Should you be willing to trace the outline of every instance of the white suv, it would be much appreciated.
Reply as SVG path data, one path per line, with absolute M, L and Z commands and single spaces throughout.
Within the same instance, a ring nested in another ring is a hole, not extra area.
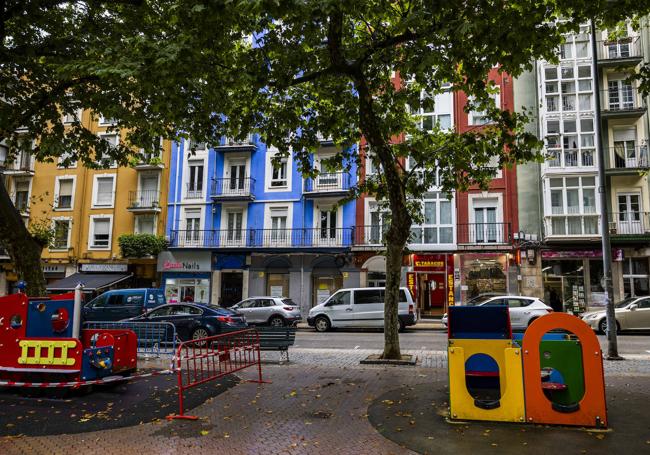
M 331 296 L 324 302 L 312 308 L 307 319 L 308 324 L 320 332 L 324 332 L 332 328 L 354 327 L 365 328 L 375 327 L 380 328 L 384 326 L 384 303 L 385 287 L 371 287 L 369 288 L 359 288 L 341 289 Z M 406 326 L 415 325 L 417 321 L 414 303 L 410 291 L 406 288 L 400 288 L 399 295 L 398 316 L 400 332 L 404 330 Z
M 501 296 L 493 296 L 475 306 L 484 306 L 507 305 L 509 309 L 510 320 L 512 329 L 526 329 L 534 319 L 553 312 L 552 308 L 545 304 L 542 300 L 532 297 L 503 295 Z M 445 313 L 442 319 L 442 323 L 447 327 L 447 314 Z

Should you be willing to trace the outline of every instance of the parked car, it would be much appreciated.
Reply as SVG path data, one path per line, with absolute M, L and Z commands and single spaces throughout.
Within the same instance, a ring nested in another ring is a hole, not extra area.
M 502 296 L 503 294 L 491 292 L 486 292 L 488 293 L 483 293 L 475 296 L 471 298 L 465 303 L 462 305 L 467 306 L 475 306 L 480 304 L 493 297 Z
M 243 329 L 248 326 L 244 317 L 226 308 L 195 303 L 174 303 L 163 305 L 137 317 L 126 319 L 130 321 L 169 322 L 174 324 L 179 339 L 183 341 L 203 338 L 219 334 L 226 330 Z
M 486 301 L 473 306 L 482 306 L 507 305 L 509 309 L 510 320 L 512 329 L 525 329 L 536 319 L 553 311 L 551 307 L 547 305 L 540 299 L 532 297 L 520 296 L 501 295 L 489 297 Z M 445 327 L 448 325 L 448 316 L 446 312 L 442 318 L 442 322 Z
M 650 330 L 650 297 L 630 297 L 620 302 L 615 305 L 615 315 L 617 327 L 617 331 L 626 330 Z M 598 311 L 583 313 L 582 319 L 591 327 L 601 333 L 605 333 L 607 328 L 606 313 L 606 309 Z
M 246 320 L 249 324 L 268 324 L 275 327 L 281 327 L 287 325 L 293 325 L 302 319 L 300 307 L 290 299 L 285 297 L 273 297 L 264 296 L 260 297 L 253 297 L 243 300 L 229 308 L 245 316 Z
M 140 289 L 125 289 L 111 290 L 104 293 L 84 305 L 82 312 L 82 316 L 85 321 L 117 321 L 138 316 L 153 308 L 166 304 L 164 292 L 160 289 L 154 288 L 142 288 Z
M 341 289 L 331 296 L 324 302 L 314 307 L 309 311 L 308 324 L 320 332 L 325 332 L 331 328 L 356 327 L 362 328 L 371 327 L 380 328 L 384 326 L 384 303 L 385 287 L 372 287 L 370 288 L 361 288 Z M 400 288 L 399 295 L 398 316 L 400 332 L 407 326 L 415 325 L 417 321 L 413 299 L 407 288 Z

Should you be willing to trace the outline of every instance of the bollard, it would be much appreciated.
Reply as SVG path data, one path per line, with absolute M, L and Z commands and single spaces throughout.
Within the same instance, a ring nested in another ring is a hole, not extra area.
M 73 320 L 72 338 L 80 338 L 81 319 L 82 293 L 83 285 L 79 282 L 75 288 L 74 295 Z

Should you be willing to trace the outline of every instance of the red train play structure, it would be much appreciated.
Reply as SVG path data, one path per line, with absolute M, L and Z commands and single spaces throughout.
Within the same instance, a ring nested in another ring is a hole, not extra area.
M 131 374 L 137 370 L 137 340 L 134 331 L 122 329 L 81 329 L 81 291 L 44 298 L 30 298 L 21 293 L 0 297 L 0 385 L 73 387 L 89 383 L 106 382 Z

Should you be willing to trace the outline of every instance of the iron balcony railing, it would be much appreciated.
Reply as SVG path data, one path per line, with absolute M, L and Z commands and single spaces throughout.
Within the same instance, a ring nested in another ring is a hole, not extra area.
M 255 146 L 254 138 L 253 134 L 248 134 L 245 138 L 241 140 L 228 137 L 224 137 L 222 143 L 218 147 L 244 147 L 248 146 L 252 147 Z
M 548 167 L 556 168 L 569 167 L 592 167 L 595 163 L 595 150 L 591 149 L 585 149 L 581 150 L 575 149 L 567 149 L 563 150 L 559 149 L 547 149 L 547 153 L 548 157 L 546 163 Z
M 211 197 L 247 197 L 254 193 L 255 187 L 255 179 L 250 177 L 242 178 L 225 178 L 213 179 L 211 189 Z
M 632 111 L 644 109 L 641 97 L 637 88 L 630 85 L 622 85 L 615 88 L 611 88 L 601 91 L 601 105 L 603 111 L 611 113 L 619 112 L 623 113 L 627 111 Z
M 600 235 L 600 231 L 599 224 L 600 216 L 596 214 L 555 214 L 544 217 L 545 237 L 594 237 Z
M 145 190 L 141 191 L 129 191 L 129 209 L 147 209 L 158 208 L 160 205 L 160 195 L 159 191 L 155 190 Z
M 353 228 L 300 228 L 296 229 L 244 229 L 210 230 L 175 230 L 171 232 L 170 245 L 174 247 L 227 248 L 281 248 L 285 247 L 300 248 L 310 247 L 314 248 L 323 247 L 344 247 L 351 246 L 354 237 Z
M 354 244 L 358 246 L 381 246 L 384 242 L 384 236 L 389 227 L 389 224 L 357 226 L 355 229 Z
M 648 145 L 640 145 L 638 146 L 617 146 L 609 148 L 610 154 L 612 161 L 613 168 L 618 169 L 631 169 L 648 168 L 650 164 L 648 158 Z
M 457 244 L 470 244 L 474 245 L 489 244 L 507 244 L 511 242 L 511 224 L 502 222 L 488 222 L 484 223 L 479 223 L 457 224 Z
M 343 191 L 348 191 L 350 188 L 350 174 L 346 172 L 337 172 L 333 173 L 321 173 L 314 178 L 306 178 L 304 182 L 304 193 L 334 192 Z
M 598 43 L 598 55 L 599 61 L 608 60 L 621 60 L 633 58 L 641 58 L 642 54 L 641 43 L 639 37 L 635 37 L 631 38 L 623 39 L 616 41 L 606 41 Z
M 185 195 L 186 199 L 202 199 L 203 197 L 203 190 L 202 185 L 198 185 L 190 183 L 186 183 L 186 191 Z
M 412 226 L 409 239 L 408 244 L 412 246 L 417 246 L 450 245 L 455 243 L 454 237 L 455 231 L 455 227 L 451 225 L 436 225 L 432 226 Z M 358 247 L 380 247 L 384 245 L 385 235 L 389 228 L 388 224 L 357 226 L 354 232 L 354 244 Z
M 610 214 L 609 223 L 610 234 L 615 235 L 629 235 L 650 234 L 650 212 L 630 211 L 624 212 L 614 212 Z

